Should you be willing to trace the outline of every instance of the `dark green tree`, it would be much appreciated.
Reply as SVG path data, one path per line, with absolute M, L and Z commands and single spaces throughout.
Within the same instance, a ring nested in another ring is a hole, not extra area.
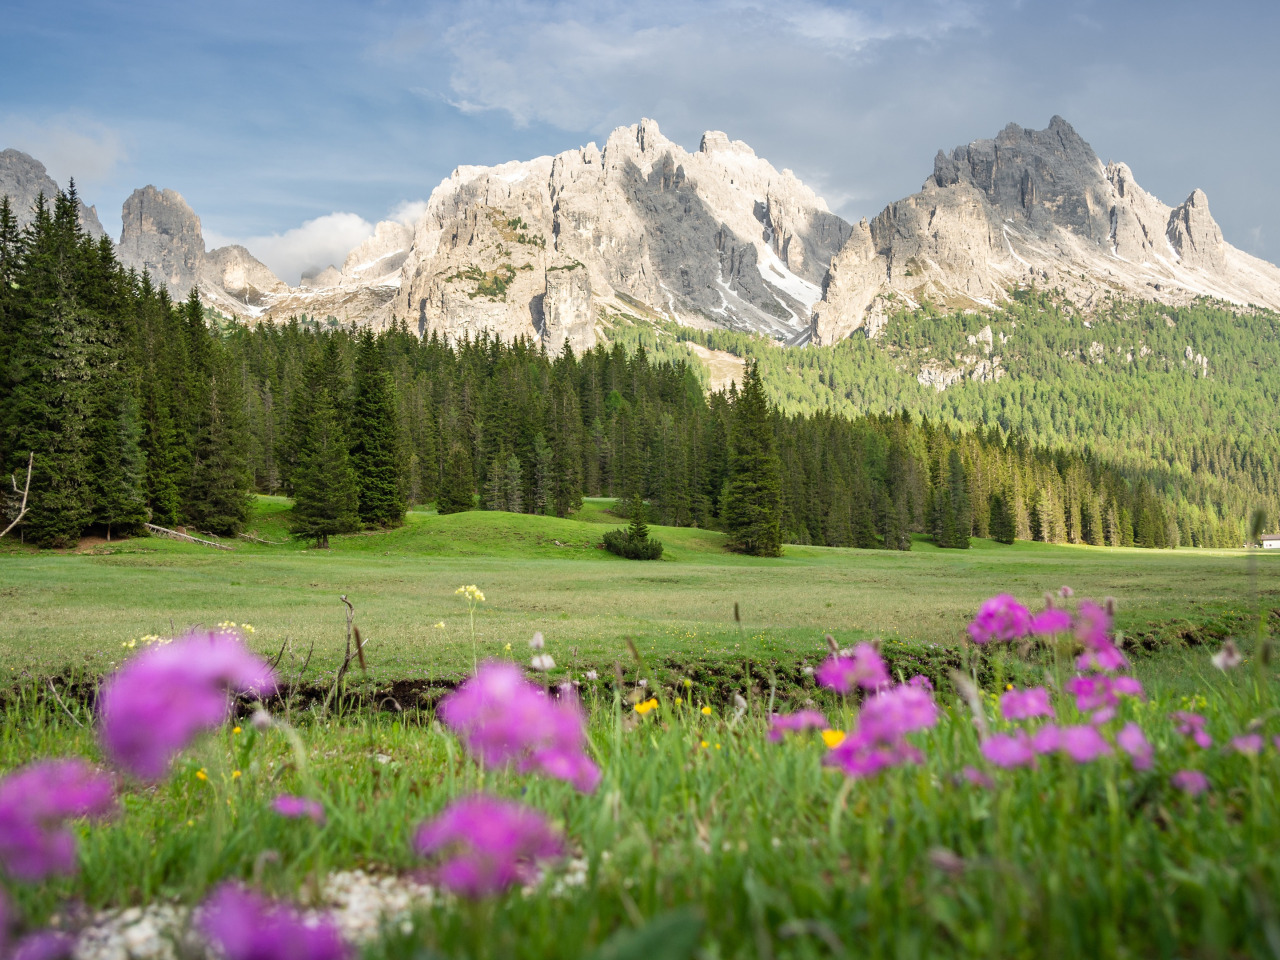
M 389 374 L 380 368 L 379 351 L 371 330 L 367 326 L 360 336 L 356 367 L 355 392 L 351 421 L 351 463 L 357 477 L 360 520 L 366 524 L 387 527 L 397 526 L 403 523 L 407 506 L 401 483 L 404 467 L 395 394 Z
M 207 404 L 197 425 L 193 463 L 183 512 L 184 518 L 198 529 L 220 535 L 233 535 L 241 531 L 249 515 L 251 478 L 246 455 L 242 404 L 236 388 L 237 381 L 221 369 L 226 364 L 211 360 L 215 370 L 206 392 Z
M 773 429 L 757 362 L 746 367 L 741 389 L 733 406 L 730 439 L 730 461 L 724 501 L 721 508 L 722 522 L 732 550 L 758 556 L 779 556 L 781 552 L 782 489 L 781 466 L 775 450 Z
M 451 447 L 437 497 L 437 512 L 443 515 L 475 509 L 475 481 L 471 455 L 467 445 L 462 442 L 455 442 Z
M 342 431 L 329 390 L 325 386 L 317 363 L 308 379 L 308 387 L 313 389 L 308 421 L 302 434 L 302 445 L 297 455 L 293 472 L 294 504 L 290 520 L 291 532 L 299 538 L 314 540 L 318 548 L 328 549 L 330 535 L 352 532 L 359 528 L 358 495 L 356 476 L 350 461 L 347 439 Z
M 1006 496 L 1000 492 L 992 492 L 990 499 L 990 509 L 989 532 L 992 539 L 1005 544 L 1014 544 L 1016 537 L 1015 521 Z

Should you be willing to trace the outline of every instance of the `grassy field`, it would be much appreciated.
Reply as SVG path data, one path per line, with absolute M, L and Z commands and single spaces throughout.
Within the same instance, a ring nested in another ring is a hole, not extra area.
M 1031 604 L 1045 591 L 1068 583 L 1082 596 L 1117 597 L 1120 629 L 1160 637 L 1231 631 L 1252 602 L 1254 583 L 1266 594 L 1280 594 L 1280 556 L 1258 556 L 1253 578 L 1243 551 L 1154 551 L 1018 544 L 1008 547 L 977 539 L 970 551 L 942 551 L 921 540 L 910 553 L 789 546 L 780 560 L 753 559 L 727 553 L 720 533 L 653 526 L 652 533 L 667 545 L 662 562 L 624 562 L 596 547 L 606 524 L 618 524 L 606 501 L 589 501 L 573 520 L 476 511 L 445 517 L 417 511 L 397 530 L 335 538 L 330 551 L 236 541 L 232 553 L 156 538 L 84 545 L 78 553 L 38 552 L 7 544 L 0 553 L 0 593 L 6 612 L 0 650 L 11 671 L 57 672 L 72 668 L 98 673 L 120 659 L 122 643 L 147 635 L 168 635 L 187 626 L 232 621 L 253 625 L 253 646 L 274 654 L 286 638 L 301 656 L 316 643 L 308 675 L 319 677 L 339 663 L 345 630 L 344 593 L 356 607 L 356 621 L 370 641 L 371 669 L 378 680 L 425 680 L 458 675 L 473 662 L 471 622 L 457 586 L 476 583 L 487 596 L 473 617 L 478 656 L 501 655 L 540 629 L 561 665 L 606 667 L 625 655 L 623 637 L 632 637 L 646 654 L 672 662 L 788 662 L 822 655 L 824 631 L 843 641 L 879 636 L 919 647 L 952 644 L 984 597 L 1006 590 Z M 286 500 L 260 497 L 251 529 L 264 540 L 286 541 Z M 741 609 L 741 628 L 734 621 L 734 603 Z

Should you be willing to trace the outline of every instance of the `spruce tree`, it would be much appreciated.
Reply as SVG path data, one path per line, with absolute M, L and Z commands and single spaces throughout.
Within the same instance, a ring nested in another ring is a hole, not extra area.
M 351 464 L 357 475 L 360 520 L 366 524 L 387 527 L 399 526 L 404 521 L 406 506 L 401 480 L 404 469 L 395 396 L 390 376 L 380 368 L 377 346 L 371 331 L 366 327 L 360 338 L 356 372 L 356 390 L 351 417 Z
M 722 511 L 722 522 L 728 536 L 730 549 L 757 556 L 779 556 L 781 552 L 782 487 L 781 466 L 775 450 L 773 429 L 757 362 L 753 361 L 746 369 L 742 385 L 732 409 L 729 468 Z
M 142 446 L 142 426 L 137 404 L 130 392 L 121 388 L 117 395 L 108 394 L 94 414 L 91 430 L 93 447 L 91 472 L 94 491 L 94 521 L 106 528 L 107 540 L 111 539 L 113 530 L 128 533 L 136 533 L 149 518 L 146 502 L 147 462 Z
M 349 458 L 347 439 L 341 429 L 330 393 L 322 384 L 317 370 L 313 370 L 307 386 L 315 388 L 309 410 L 309 419 L 302 430 L 302 445 L 297 455 L 293 474 L 294 504 L 289 525 L 294 536 L 315 541 L 318 548 L 328 549 L 330 535 L 351 532 L 359 528 L 357 480 Z
M 219 369 L 224 365 L 211 361 L 216 370 L 208 385 L 206 405 L 197 423 L 193 460 L 183 512 L 184 519 L 200 530 L 227 536 L 240 532 L 248 518 L 251 502 L 249 469 L 244 447 L 243 413 L 236 388 L 236 380 Z
M 990 510 L 989 531 L 991 538 L 1000 543 L 1011 544 L 1015 542 L 1016 536 L 1016 530 L 1015 521 L 1006 496 L 1000 492 L 992 492 L 990 499 Z
M 628 506 L 628 511 L 630 520 L 627 532 L 628 539 L 635 543 L 647 542 L 648 536 L 647 509 L 644 501 L 637 492 L 631 496 Z
M 437 498 L 437 512 L 442 515 L 471 510 L 475 508 L 475 482 L 471 456 L 467 444 L 460 442 L 455 442 L 450 449 Z

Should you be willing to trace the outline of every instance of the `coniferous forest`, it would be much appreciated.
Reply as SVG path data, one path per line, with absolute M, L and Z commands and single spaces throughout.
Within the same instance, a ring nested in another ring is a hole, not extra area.
M 549 356 L 530 341 L 420 339 L 402 325 L 377 334 L 302 321 L 257 327 L 209 320 L 195 293 L 181 304 L 116 262 L 110 240 L 93 241 L 78 226 L 74 189 L 38 207 L 33 225 L 20 232 L 6 200 L 0 206 L 0 448 L 9 516 L 18 511 L 10 477 L 20 486 L 32 457 L 31 499 L 20 529 L 26 542 L 55 547 L 74 545 L 85 532 L 134 533 L 147 521 L 228 536 L 244 528 L 253 491 L 294 497 L 293 532 L 322 546 L 332 534 L 401 523 L 409 505 L 435 503 L 441 513 L 482 508 L 569 516 L 590 495 L 645 499 L 652 522 L 725 529 L 733 548 L 771 556 L 785 543 L 910 549 L 913 534 L 926 534 L 940 546 L 965 548 L 970 536 L 1148 547 L 1241 545 L 1247 492 L 1228 481 L 1198 487 L 1192 500 L 1155 466 L 1105 460 L 1088 450 L 1048 449 L 995 425 L 973 430 L 908 413 L 785 412 L 768 400 L 763 364 L 749 363 L 741 386 L 707 395 L 698 371 L 677 355 L 659 359 L 641 343 L 602 345 L 584 353 Z

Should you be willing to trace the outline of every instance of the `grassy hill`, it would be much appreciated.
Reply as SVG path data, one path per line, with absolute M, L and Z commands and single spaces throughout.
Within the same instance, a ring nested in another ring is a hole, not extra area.
M 954 643 L 983 598 L 1007 590 L 1031 604 L 1045 591 L 1068 583 L 1084 596 L 1114 595 L 1121 603 L 1120 627 L 1153 637 L 1210 636 L 1237 628 L 1252 605 L 1244 552 L 1124 550 L 1021 543 L 1008 547 L 977 539 L 970 551 L 943 551 L 921 540 L 910 553 L 790 546 L 781 559 L 748 558 L 728 553 L 718 532 L 654 526 L 650 530 L 667 545 L 663 561 L 645 563 L 621 560 L 596 546 L 611 522 L 610 501 L 591 499 L 574 519 L 476 511 L 446 516 L 415 510 L 401 529 L 336 537 L 329 552 L 286 539 L 284 499 L 259 497 L 251 531 L 278 546 L 239 541 L 227 552 L 156 538 L 88 544 L 80 552 L 32 551 L 9 545 L 0 556 L 0 591 L 9 613 L 0 649 L 12 674 L 73 669 L 96 673 L 120 659 L 129 640 L 228 621 L 253 625 L 252 644 L 274 654 L 287 640 L 299 665 L 314 642 L 308 675 L 315 678 L 336 668 L 345 640 L 345 593 L 370 644 L 372 674 L 382 680 L 431 680 L 460 674 L 473 659 L 471 622 L 457 586 L 476 583 L 487 595 L 474 617 L 475 655 L 526 657 L 528 637 L 541 629 L 558 664 L 605 670 L 626 657 L 624 636 L 658 659 L 687 665 L 753 662 L 791 665 L 821 656 L 825 631 L 845 642 L 878 636 L 919 654 Z M 1280 557 L 1255 557 L 1272 594 Z

